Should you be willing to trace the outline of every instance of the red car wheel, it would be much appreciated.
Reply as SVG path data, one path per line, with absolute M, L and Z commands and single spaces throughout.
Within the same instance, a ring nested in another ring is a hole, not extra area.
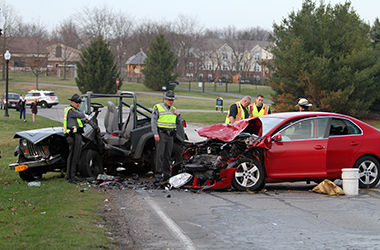
M 251 191 L 255 191 L 260 190 L 264 187 L 265 183 L 265 172 L 263 168 L 260 163 L 258 163 L 256 159 L 243 158 L 239 158 L 236 162 L 232 163 L 236 169 L 234 176 L 232 180 L 232 186 L 236 189 L 242 191 L 250 190 Z

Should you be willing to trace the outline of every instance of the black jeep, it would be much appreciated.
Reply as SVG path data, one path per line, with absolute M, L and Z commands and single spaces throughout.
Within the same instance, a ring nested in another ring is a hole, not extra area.
M 136 172 L 145 172 L 153 170 L 154 164 L 155 141 L 151 128 L 151 116 L 152 110 L 138 103 L 134 92 L 124 92 L 117 94 L 100 94 L 88 93 L 81 95 L 82 102 L 79 108 L 90 117 L 85 125 L 81 158 L 79 170 L 82 177 L 94 177 L 100 173 L 114 174 L 120 170 L 124 170 Z M 19 173 L 21 178 L 28 181 L 41 178 L 42 174 L 51 171 L 65 171 L 68 152 L 68 145 L 64 137 L 63 127 L 57 127 L 18 132 L 13 138 L 20 138 L 20 142 L 15 151 L 15 156 L 19 156 L 18 162 L 8 166 Z M 184 130 L 185 122 L 178 118 L 177 130 L 173 152 L 173 161 L 181 161 L 181 153 L 187 138 Z M 98 122 L 104 116 L 104 129 Z

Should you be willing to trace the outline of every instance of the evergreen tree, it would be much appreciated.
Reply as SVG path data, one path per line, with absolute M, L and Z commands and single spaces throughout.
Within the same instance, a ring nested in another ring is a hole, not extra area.
M 379 90 L 374 83 L 374 77 L 380 70 L 376 65 L 379 60 L 373 51 L 369 37 L 369 26 L 362 21 L 357 14 L 353 11 L 349 2 L 332 6 L 321 3 L 318 8 L 312 0 L 305 0 L 300 11 L 296 13 L 292 12 L 289 17 L 284 19 L 280 25 L 274 24 L 274 41 L 275 45 L 273 49 L 274 59 L 270 66 L 275 71 L 268 81 L 276 93 L 273 97 L 274 106 L 277 111 L 286 111 L 295 110 L 294 106 L 300 97 L 308 98 L 313 104 L 313 109 L 317 110 L 337 112 L 358 116 L 365 115 L 379 94 Z
M 370 36 L 371 34 L 371 38 L 375 48 L 376 46 L 376 45 L 380 43 L 380 22 L 378 18 L 376 18 L 376 19 L 373 26 L 372 25 Z
M 378 18 L 377 17 L 371 29 L 371 34 L 370 32 L 372 42 L 374 47 L 374 55 L 378 58 L 380 58 L 380 22 Z M 380 112 L 380 95 L 378 95 L 375 101 L 370 108 L 370 110 L 376 112 Z M 379 72 L 374 76 L 374 81 L 377 87 L 377 89 L 380 89 L 380 72 Z M 378 60 L 377 65 L 378 68 L 380 68 L 380 60 Z
M 161 33 L 150 43 L 149 49 L 147 53 L 147 57 L 145 61 L 145 67 L 143 71 L 145 77 L 144 81 L 144 85 L 151 89 L 156 90 L 161 90 L 163 86 L 167 86 L 168 83 L 176 81 L 178 74 L 174 72 L 177 64 L 177 59 L 172 51 L 169 43 Z M 173 86 L 169 86 L 169 88 L 174 88 Z
M 116 82 L 116 78 L 119 78 L 119 73 L 116 65 L 114 62 L 114 56 L 106 43 L 100 35 L 96 40 L 92 41 L 89 47 L 84 49 L 81 51 L 80 60 L 77 64 L 78 77 L 76 78 L 76 82 L 79 89 L 82 93 L 89 91 L 96 93 L 116 93 L 117 89 Z M 120 78 L 119 86 L 120 88 L 122 83 Z

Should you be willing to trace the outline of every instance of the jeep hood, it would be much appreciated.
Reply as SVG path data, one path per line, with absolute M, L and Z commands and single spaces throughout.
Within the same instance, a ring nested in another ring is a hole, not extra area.
M 63 127 L 50 127 L 52 128 L 47 128 L 31 130 L 18 132 L 15 134 L 14 138 L 24 138 L 29 141 L 35 144 L 41 141 L 50 136 L 55 135 L 64 136 L 63 129 Z
M 231 125 L 225 123 L 217 124 L 206 127 L 201 128 L 197 130 L 197 131 L 200 136 L 214 139 L 218 139 L 226 142 L 231 141 L 237 137 L 240 133 L 245 132 L 253 134 L 260 136 L 262 135 L 262 123 L 260 119 L 256 118 L 251 118 L 249 119 L 241 120 Z

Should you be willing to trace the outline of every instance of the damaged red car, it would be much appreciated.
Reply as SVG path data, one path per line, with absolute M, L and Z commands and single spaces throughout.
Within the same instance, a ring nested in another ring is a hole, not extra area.
M 172 167 L 173 174 L 179 173 L 186 174 L 185 176 L 173 176 L 170 182 L 175 184 L 175 180 L 182 180 L 185 188 L 204 188 L 227 189 L 232 187 L 237 190 L 261 190 L 268 182 L 303 181 L 309 182 L 313 181 L 317 182 L 327 179 L 333 180 L 341 178 L 341 168 L 359 168 L 359 185 L 363 188 L 373 188 L 379 183 L 380 157 L 380 131 L 366 123 L 352 117 L 336 113 L 318 112 L 289 112 L 271 114 L 257 118 L 253 118 L 240 121 L 232 125 L 224 124 L 218 124 L 198 129 L 198 135 L 208 138 L 205 141 L 194 143 L 186 147 L 182 154 L 184 161 Z

